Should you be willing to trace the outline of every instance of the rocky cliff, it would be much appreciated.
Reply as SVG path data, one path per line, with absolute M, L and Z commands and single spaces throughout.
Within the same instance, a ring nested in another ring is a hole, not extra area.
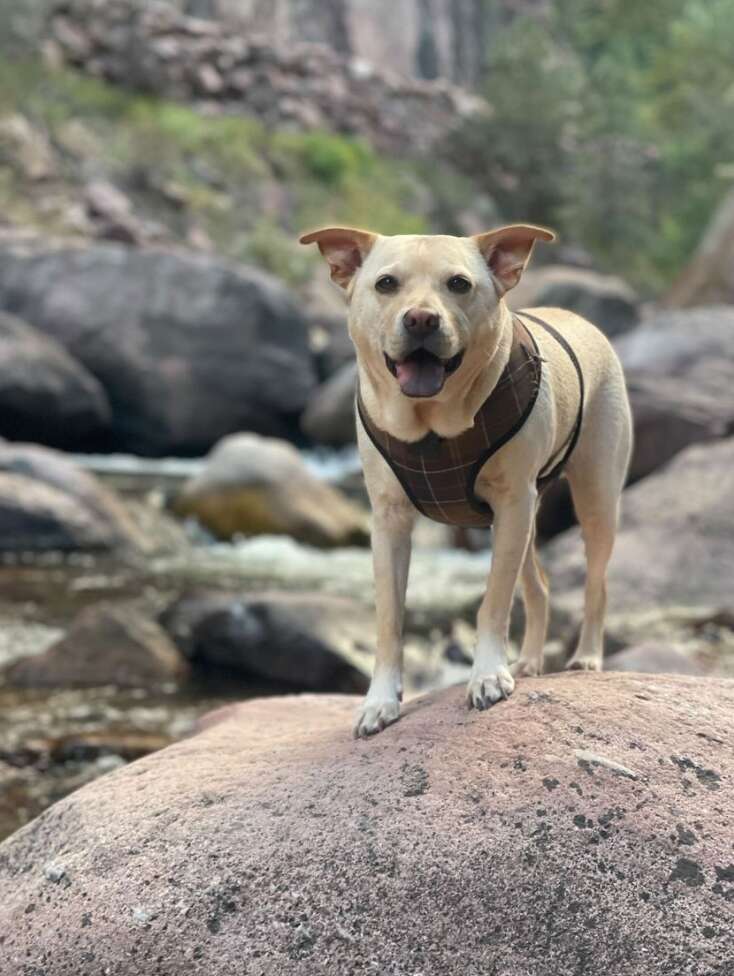
M 413 72 L 379 67 L 352 52 L 344 18 L 328 17 L 330 43 L 312 43 L 324 34 L 319 20 L 291 3 L 289 17 L 277 18 L 277 3 L 267 16 L 259 17 L 254 6 L 250 19 L 243 8 L 237 22 L 189 16 L 172 3 L 147 4 L 136 0 L 114 0 L 103 4 L 93 0 L 56 3 L 48 18 L 46 49 L 49 56 L 113 83 L 170 97 L 207 102 L 208 107 L 251 115 L 274 127 L 304 130 L 320 129 L 361 136 L 380 149 L 397 153 L 425 151 L 443 139 L 467 115 L 487 108 L 481 100 L 440 77 L 440 70 L 424 71 L 433 81 L 408 77 Z M 403 58 L 395 57 L 398 68 L 410 67 Z M 333 33 L 343 21 L 341 41 Z
M 339 52 L 364 58 L 380 68 L 399 72 L 407 76 L 430 79 L 441 77 L 460 85 L 474 87 L 480 79 L 488 40 L 495 28 L 516 13 L 543 6 L 542 0 L 179 0 L 178 6 L 187 13 L 235 24 L 267 36 L 274 44 L 287 45 L 303 40 L 321 43 Z

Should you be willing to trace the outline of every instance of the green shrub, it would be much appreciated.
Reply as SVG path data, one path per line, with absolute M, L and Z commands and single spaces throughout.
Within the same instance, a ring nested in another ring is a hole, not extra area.
M 734 82 L 731 67 L 734 44 L 734 2 L 728 0 L 623 0 L 556 0 L 544 18 L 522 17 L 495 34 L 489 53 L 485 90 L 495 115 L 479 124 L 472 122 L 461 135 L 453 159 L 498 201 L 505 217 L 551 224 L 559 229 L 564 240 L 586 246 L 602 267 L 624 274 L 648 294 L 658 293 L 687 260 L 734 172 Z

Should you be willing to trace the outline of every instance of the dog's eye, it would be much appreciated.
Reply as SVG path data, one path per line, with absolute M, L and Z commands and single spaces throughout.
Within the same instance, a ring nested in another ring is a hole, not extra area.
M 472 288 L 471 283 L 468 279 L 461 275 L 455 275 L 447 280 L 447 286 L 450 291 L 459 294 L 465 294 Z
M 386 274 L 378 278 L 375 284 L 375 287 L 378 292 L 385 294 L 390 294 L 396 292 L 399 286 L 399 282 L 397 278 L 392 275 Z

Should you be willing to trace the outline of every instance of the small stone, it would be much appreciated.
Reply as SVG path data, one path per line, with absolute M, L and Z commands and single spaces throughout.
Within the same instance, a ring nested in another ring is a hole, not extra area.
M 613 772 L 631 779 L 638 779 L 638 773 L 631 769 L 609 758 L 587 750 L 575 750 L 574 753 L 580 765 L 600 766 Z
M 50 881 L 57 884 L 64 880 L 67 876 L 65 867 L 58 863 L 52 862 L 45 865 L 43 869 L 43 873 L 45 878 Z
M 151 921 L 156 917 L 155 913 L 142 906 L 135 906 L 132 910 L 132 917 L 134 924 L 143 927 L 148 927 Z

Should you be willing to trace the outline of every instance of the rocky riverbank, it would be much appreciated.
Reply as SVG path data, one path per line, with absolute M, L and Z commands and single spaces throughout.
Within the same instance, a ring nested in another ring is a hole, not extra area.
M 364 971 L 444 971 L 448 952 L 467 971 L 501 957 L 510 976 L 545 968 L 578 976 L 592 966 L 631 976 L 650 964 L 639 945 L 650 944 L 672 973 L 720 964 L 732 870 L 726 844 L 730 687 L 734 672 L 734 400 L 734 294 L 731 287 L 731 201 L 725 203 L 680 282 L 657 305 L 616 273 L 621 266 L 643 289 L 650 256 L 604 268 L 572 238 L 526 274 L 511 299 L 516 306 L 561 304 L 593 319 L 616 345 L 628 377 L 636 444 L 609 583 L 606 669 L 618 674 L 559 676 L 582 617 L 584 556 L 568 490 L 561 484 L 544 499 L 539 535 L 553 593 L 545 675 L 485 716 L 469 715 L 458 702 L 472 655 L 475 616 L 492 560 L 490 536 L 419 522 L 408 591 L 405 719 L 376 742 L 352 744 L 349 716 L 373 666 L 375 630 L 369 510 L 354 446 L 354 361 L 341 300 L 321 263 L 297 244 L 298 231 L 319 223 L 367 225 L 388 233 L 475 233 L 504 221 L 493 201 L 457 170 L 452 133 L 471 112 L 488 110 L 444 77 L 430 81 L 365 63 L 351 51 L 256 38 L 247 19 L 216 19 L 221 3 L 37 0 L 28 60 L 0 62 L 0 837 L 17 831 L 0 852 L 0 957 L 38 974 L 114 967 L 136 952 L 143 972 L 251 965 L 251 972 L 343 971 L 346 955 Z M 435 35 L 452 81 L 472 81 L 466 57 L 446 40 L 478 5 L 444 2 Z M 278 3 L 277 36 L 325 5 Z M 516 202 L 523 183 L 495 159 L 498 193 Z M 243 951 L 234 917 L 253 923 Z M 519 605 L 512 619 L 513 654 L 523 622 Z M 408 896 L 416 909 L 407 923 L 396 906 Z M 673 220 L 663 252 L 682 230 Z

